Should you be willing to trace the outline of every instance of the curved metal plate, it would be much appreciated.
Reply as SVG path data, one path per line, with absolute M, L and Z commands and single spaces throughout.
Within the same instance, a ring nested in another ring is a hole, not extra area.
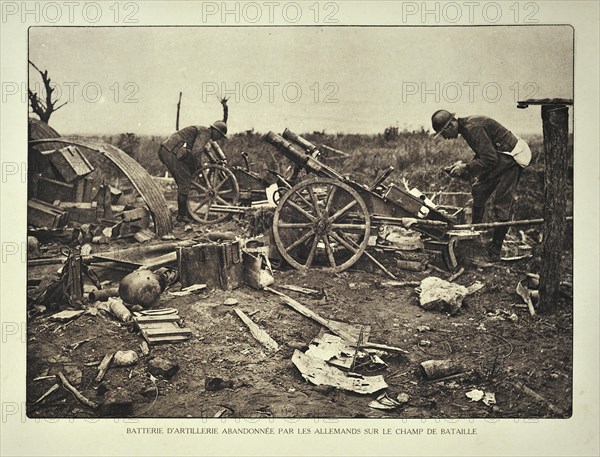
M 154 221 L 155 231 L 158 236 L 162 236 L 171 232 L 172 226 L 166 199 L 154 182 L 150 174 L 135 160 L 123 151 L 116 147 L 107 143 L 88 139 L 84 140 L 78 138 L 60 137 L 58 138 L 39 139 L 30 141 L 31 145 L 50 143 L 55 143 L 70 144 L 99 153 L 103 155 L 117 166 L 130 181 L 135 188 L 146 203 Z

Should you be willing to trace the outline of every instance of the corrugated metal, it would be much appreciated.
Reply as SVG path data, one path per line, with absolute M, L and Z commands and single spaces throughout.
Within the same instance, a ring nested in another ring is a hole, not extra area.
M 28 123 L 28 135 L 30 140 L 34 140 L 50 138 L 56 138 L 60 136 L 60 134 L 46 123 L 38 119 L 32 118 L 30 116 Z
M 34 140 L 29 143 L 33 145 L 45 143 L 56 143 L 69 144 L 100 153 L 116 165 L 124 174 L 128 178 L 144 200 L 148 207 L 153 218 L 156 234 L 160 236 L 170 233 L 172 229 L 170 216 L 166 200 L 158 187 L 154 183 L 152 178 L 144 168 L 136 161 L 123 151 L 112 145 L 100 141 L 76 139 L 71 139 L 68 137 L 62 137 L 58 138 L 53 138 Z

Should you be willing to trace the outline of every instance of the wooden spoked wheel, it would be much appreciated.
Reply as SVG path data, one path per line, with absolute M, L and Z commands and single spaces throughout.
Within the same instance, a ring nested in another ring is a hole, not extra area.
M 236 206 L 239 202 L 239 186 L 235 175 L 227 168 L 223 166 L 214 164 L 208 164 L 199 170 L 193 178 L 187 205 L 190 216 L 196 221 L 202 224 L 212 224 L 220 222 L 226 219 L 230 214 L 225 212 L 215 211 L 214 205 L 225 206 Z
M 366 249 L 370 232 L 370 218 L 367 206 L 361 196 L 353 189 L 344 183 L 334 179 L 317 178 L 298 183 L 286 192 L 282 197 L 275 212 L 273 222 L 273 233 L 275 242 L 281 255 L 290 265 L 300 270 L 306 270 L 312 267 L 320 267 L 327 271 L 338 272 L 345 270 L 356 262 Z

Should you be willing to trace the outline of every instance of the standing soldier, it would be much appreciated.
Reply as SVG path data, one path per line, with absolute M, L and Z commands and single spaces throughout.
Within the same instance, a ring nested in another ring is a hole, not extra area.
M 451 177 L 470 180 L 473 200 L 472 223 L 481 223 L 484 215 L 486 203 L 495 191 L 492 211 L 497 222 L 510 221 L 511 211 L 522 169 L 529 165 L 531 158 L 531 152 L 526 142 L 515 135 L 496 121 L 486 116 L 470 116 L 456 119 L 455 114 L 444 110 L 437 110 L 432 117 L 432 125 L 436 133 L 435 137 L 440 135 L 445 139 L 454 139 L 461 135 L 476 155 L 468 164 L 459 161 L 447 169 Z M 493 232 L 492 240 L 487 251 L 489 261 L 499 261 L 504 239 L 508 231 L 508 227 L 496 227 Z
M 227 132 L 227 119 L 228 115 L 227 98 L 222 98 L 221 102 L 224 113 L 223 120 L 215 121 L 209 128 L 201 126 L 189 126 L 177 131 L 161 144 L 158 154 L 161 161 L 172 175 L 178 187 L 177 194 L 178 212 L 176 221 L 186 223 L 190 222 L 187 206 L 189 190 L 194 173 L 202 167 L 202 152 L 208 144 L 210 140 L 215 141 L 226 138 Z

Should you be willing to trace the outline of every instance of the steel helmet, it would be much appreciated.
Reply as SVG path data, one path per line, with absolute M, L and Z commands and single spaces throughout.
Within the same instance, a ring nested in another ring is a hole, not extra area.
M 225 122 L 220 120 L 217 120 L 210 126 L 218 132 L 225 138 L 226 138 L 227 134 L 227 126 Z
M 433 128 L 436 132 L 434 138 L 438 136 L 451 122 L 454 119 L 455 113 L 451 113 L 446 110 L 437 110 L 432 116 L 432 124 Z

